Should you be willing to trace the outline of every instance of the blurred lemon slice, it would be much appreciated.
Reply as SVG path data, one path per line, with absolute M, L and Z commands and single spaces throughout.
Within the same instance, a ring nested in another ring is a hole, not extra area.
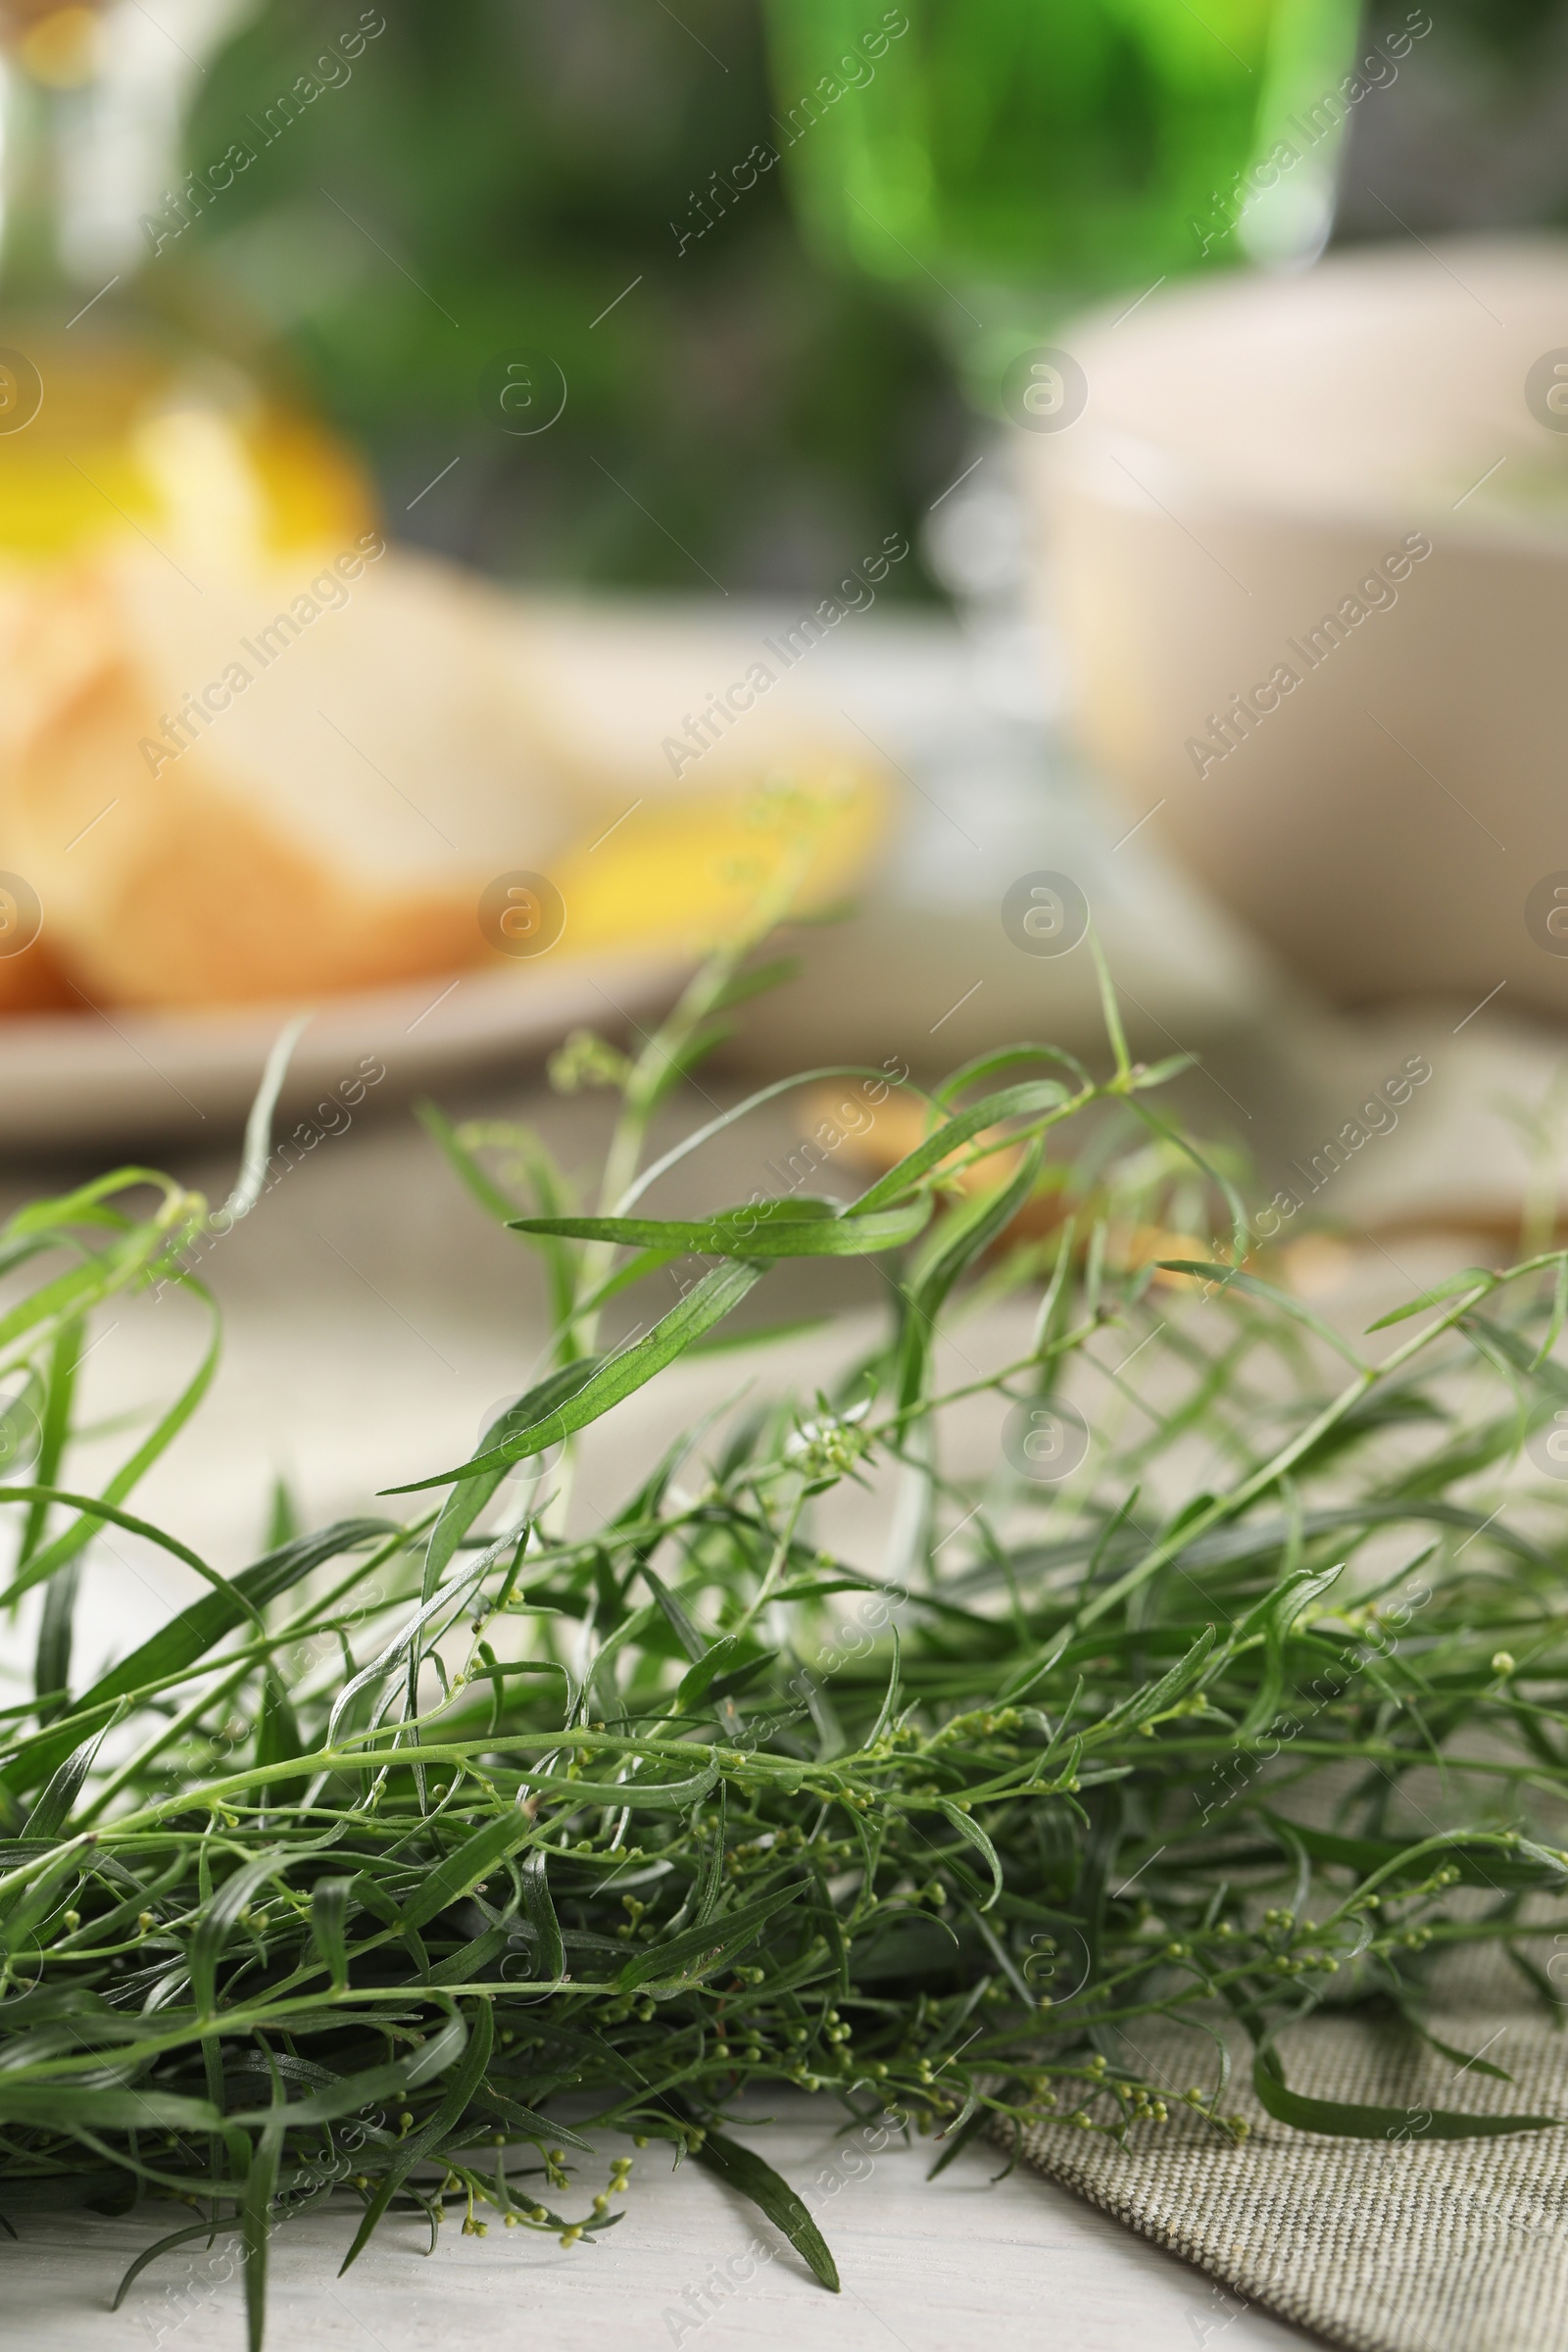
M 613 949 L 665 947 L 695 956 L 743 934 L 768 900 L 804 912 L 828 906 L 860 876 L 885 826 L 891 799 L 883 777 L 834 749 L 808 746 L 780 758 L 766 776 L 716 794 L 650 798 L 634 805 L 596 841 L 580 844 L 557 861 L 554 877 L 567 910 L 563 951 L 575 956 Z

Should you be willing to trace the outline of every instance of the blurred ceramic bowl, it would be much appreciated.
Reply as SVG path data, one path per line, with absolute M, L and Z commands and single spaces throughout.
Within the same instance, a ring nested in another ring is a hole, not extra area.
M 1093 316 L 1065 336 L 1088 390 L 1081 416 L 1042 398 L 1041 429 L 1016 436 L 1042 527 L 1043 574 L 1066 651 L 1079 739 L 1119 800 L 1300 973 L 1341 1004 L 1433 991 L 1478 1001 L 1507 984 L 1510 1004 L 1568 1010 L 1568 242 L 1536 239 L 1370 248 L 1333 258 L 1296 279 L 1238 274 L 1153 295 L 1129 313 Z

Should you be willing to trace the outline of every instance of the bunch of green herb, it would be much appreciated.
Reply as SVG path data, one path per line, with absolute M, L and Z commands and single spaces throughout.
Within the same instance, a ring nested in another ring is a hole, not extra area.
M 560 1071 L 622 1096 L 598 1214 L 582 1215 L 535 1137 L 429 1121 L 477 1200 L 544 1253 L 556 1327 L 549 1358 L 467 1462 L 411 1464 L 408 1510 L 298 1534 L 282 1519 L 265 1557 L 228 1578 L 126 1507 L 137 1480 L 189 1420 L 215 1355 L 100 1494 L 69 1484 L 74 1372 L 96 1309 L 161 1281 L 210 1309 L 189 1248 L 215 1222 L 203 1200 L 134 1167 L 12 1218 L 0 1247 L 13 1297 L 0 1321 L 16 1424 L 36 1415 L 37 1460 L 0 1493 L 20 1531 L 7 1601 L 45 1588 L 34 1692 L 5 1711 L 0 1782 L 0 2202 L 175 2200 L 193 2211 L 135 2265 L 188 2239 L 239 2233 L 254 2345 L 261 2345 L 271 2231 L 328 2198 L 346 2206 L 347 2264 L 388 2215 L 486 2217 L 578 2241 L 615 2226 L 627 2159 L 592 2197 L 570 2188 L 587 2122 L 672 2145 L 752 2195 L 830 2286 L 833 2258 L 784 2180 L 722 2129 L 745 2094 L 800 2084 L 941 2136 L 945 2159 L 986 2123 L 1042 2119 L 1126 2136 L 1167 2120 L 1118 2029 L 1157 2016 L 1227 2020 L 1251 2038 L 1262 2106 L 1300 2129 L 1377 2135 L 1388 2115 L 1293 2093 L 1274 2045 L 1280 2028 L 1326 2000 L 1390 2003 L 1420 2031 L 1434 1956 L 1465 1940 L 1501 1946 L 1549 1999 L 1536 1948 L 1555 1932 L 1568 1672 L 1559 1609 L 1568 1524 L 1555 1492 L 1496 1517 L 1497 1487 L 1524 1439 L 1568 1405 L 1554 1348 L 1568 1313 L 1568 1251 L 1462 1276 L 1401 1311 L 1420 1319 L 1374 1360 L 1239 1262 L 1242 1236 L 1161 1291 L 1113 1245 L 1118 1224 L 1225 1219 L 1228 1187 L 1150 1099 L 1167 1072 L 1130 1061 L 1107 982 L 1108 1076 L 1034 1045 L 987 1055 L 923 1093 L 924 1139 L 848 1204 L 791 1197 L 674 1222 L 649 1206 L 663 1174 L 780 1090 L 769 1088 L 646 1166 L 649 1126 L 741 998 L 766 978 L 743 947 L 709 966 L 636 1060 L 579 1040 Z M 671 1451 L 605 1523 L 576 1534 L 568 1506 L 574 1438 L 707 1338 L 783 1259 L 854 1257 L 886 1275 L 886 1328 L 808 1397 L 734 1407 Z M 162 1544 L 209 1589 L 86 1690 L 69 1687 L 76 1572 L 101 1528 Z M 1073 1383 L 1096 1423 L 1082 1469 L 1046 1488 L 995 1457 L 976 1479 L 952 1454 L 954 1418 L 1050 1405 Z M 645 1335 L 607 1350 L 599 1318 L 634 1283 L 694 1258 L 704 1268 Z M 833 1515 L 856 1481 L 890 1498 L 896 1567 L 859 1559 Z M 1018 1330 L 1010 1359 L 944 1391 L 945 1334 Z M 258 1196 L 275 1070 L 257 1111 L 232 1217 Z M 1219 2034 L 1197 2113 L 1234 2138 Z M 1430 2134 L 1527 2129 L 1543 2119 L 1436 2114 Z M 1050 1199 L 1056 1230 L 1018 1241 L 1021 1211 Z

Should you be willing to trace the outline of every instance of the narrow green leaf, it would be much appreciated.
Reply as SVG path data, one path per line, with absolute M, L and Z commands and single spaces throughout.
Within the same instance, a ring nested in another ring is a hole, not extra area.
M 548 2118 L 503 2094 L 491 2084 L 486 2084 L 477 2096 L 486 2113 L 492 2113 L 511 2126 L 514 2131 L 542 2144 L 560 2143 L 593 2155 L 599 2153 L 593 2143 L 555 2119 Z
M 433 1985 L 467 1985 L 488 1975 L 494 1963 L 507 1947 L 508 1932 L 504 1927 L 495 1927 L 487 1930 L 430 1968 L 427 1981 Z
M 428 1539 L 423 1581 L 423 1598 L 430 1599 L 461 1542 L 503 1482 L 510 1464 L 502 1460 L 486 1471 L 456 1486 L 443 1506 Z M 548 1417 L 582 1389 L 604 1360 L 598 1355 L 579 1359 L 549 1374 L 487 1428 L 479 1451 L 479 1456 L 493 1455 L 511 1440 Z
M 470 1560 L 427 1597 L 371 1663 L 349 1679 L 336 1694 L 327 1723 L 326 1741 L 329 1747 L 337 1739 L 356 1697 L 374 1688 L 405 1662 L 417 1663 L 419 1637 L 445 1614 L 449 1624 L 500 1554 L 515 1540 L 510 1533 Z
M 27 1815 L 21 1834 L 25 1838 L 52 1840 L 60 1837 L 95 1759 L 103 1739 L 118 1721 L 122 1710 L 118 1708 L 112 1719 L 80 1744 L 59 1768 Z
M 933 1800 L 935 1807 L 965 1839 L 978 1850 L 986 1862 L 993 1881 L 992 1893 L 980 1907 L 982 1911 L 990 1910 L 1004 1890 L 1004 1877 L 1001 1862 L 992 1839 L 970 1815 L 961 1811 L 956 1803 L 944 1796 Z
M 1255 1695 L 1238 1729 L 1238 1738 L 1246 1740 L 1266 1732 L 1281 1705 L 1286 1684 L 1286 1643 L 1297 1620 L 1310 1609 L 1344 1573 L 1344 1561 L 1320 1570 L 1304 1568 L 1293 1572 L 1274 1592 L 1264 1597 L 1235 1631 L 1233 1644 L 1261 1631 L 1264 1642 L 1264 1668 Z
M 282 2142 L 281 2105 L 279 2098 L 253 2148 L 241 2208 L 245 2256 L 245 2289 L 249 2352 L 264 2352 L 265 2345 L 269 2258 L 272 2229 L 271 2208 L 276 2189 Z
M 1103 1019 L 1119 1076 L 1126 1078 L 1132 1067 L 1115 990 L 1104 954 L 1092 923 L 1088 935 L 1090 951 L 1096 969 Z
M 1279 2059 L 1272 2050 L 1258 2050 L 1253 2064 L 1253 2087 L 1267 2114 L 1300 2131 L 1355 2138 L 1419 2142 L 1474 2139 L 1560 2128 L 1564 2119 L 1528 2115 L 1485 2115 L 1403 2106 L 1382 2106 L 1317 2098 L 1290 2090 L 1286 2083 Z
M 1475 1853 L 1467 1852 L 1462 1841 L 1447 1841 L 1442 1847 L 1442 1861 L 1459 1872 L 1463 1884 L 1482 1887 L 1517 1889 L 1563 1885 L 1563 1864 L 1521 1841 L 1513 1848 L 1498 1850 L 1498 1841 L 1477 1835 Z M 1409 1872 L 1425 1876 L 1437 1850 L 1429 1840 L 1414 1848 L 1410 1841 L 1348 1837 L 1292 1821 L 1265 1808 L 1258 1808 L 1263 1819 L 1298 1842 L 1314 1859 L 1346 1866 L 1367 1877 L 1410 1854 Z
M 1479 2054 L 1473 2054 L 1444 2040 L 1430 2031 L 1407 2002 L 1399 2001 L 1398 2006 L 1405 2023 L 1420 2038 L 1451 2062 L 1461 2073 L 1472 2071 L 1510 2084 L 1516 2079 L 1505 2070 Z
M 683 1988 L 724 1965 L 749 1944 L 774 1915 L 798 1900 L 808 1889 L 798 1882 L 656 1944 L 627 1963 L 614 1980 L 616 1993 L 626 1993 L 647 1985 L 660 1990 Z
M 103 1501 L 110 1505 L 121 1505 L 189 1422 L 212 1386 L 220 1362 L 221 1334 L 218 1306 L 205 1286 L 188 1276 L 182 1287 L 203 1301 L 212 1319 L 208 1347 L 191 1379 L 145 1439 L 113 1475 L 103 1490 Z M 13 1594 L 51 1575 L 89 1544 L 102 1521 L 95 1515 L 82 1515 L 28 1560 L 12 1586 Z
M 510 1855 L 529 1844 L 537 1834 L 531 1818 L 519 1808 L 513 1807 L 487 1823 L 435 1866 L 402 1914 L 409 1927 L 421 1928 L 446 1907 L 468 1893 Z
M 515 1203 L 489 1176 L 486 1169 L 442 1110 L 426 1098 L 416 1102 L 415 1114 L 445 1155 L 459 1179 L 481 1208 L 500 1225 L 507 1226 L 515 1214 Z
M 342 2277 L 362 2253 L 392 2201 L 415 2167 L 441 2146 L 466 2116 L 484 2078 L 493 2047 L 494 2026 L 491 2002 L 477 2001 L 471 2029 L 463 2057 L 434 2115 L 402 2142 L 399 2160 L 391 2166 L 373 2194 L 338 2273 Z
M 229 2221 L 202 2220 L 175 2230 L 157 2240 L 138 2254 L 123 2273 L 111 2305 L 111 2311 L 118 2311 L 127 2291 L 141 2273 L 166 2253 L 196 2238 L 211 2238 L 242 2231 L 243 2221 L 236 2218 Z
M 987 1083 L 1004 1073 L 1043 1060 L 1069 1071 L 1078 1086 L 1092 1091 L 1092 1081 L 1086 1067 L 1076 1056 L 1059 1048 L 1037 1042 L 1024 1042 L 989 1051 L 960 1065 L 935 1088 L 931 1100 L 945 1109 L 974 1085 Z
M 442 2075 L 469 2046 L 469 2032 L 461 2009 L 455 2009 L 442 2028 L 406 2061 L 407 2080 L 411 2087 Z M 489 2004 L 481 2004 L 487 2013 Z
M 189 1547 L 148 1522 L 110 1505 L 103 1497 L 95 1497 L 49 1486 L 36 1485 L 0 1488 L 0 1501 L 26 1501 L 32 1504 L 63 1502 L 90 1516 L 92 1533 L 105 1521 L 142 1537 L 181 1561 L 220 1594 L 233 1592 L 238 1580 L 231 1584 Z M 37 1559 L 0 1594 L 0 1607 L 8 1606 L 39 1579 Z
M 510 1440 L 467 1462 L 427 1478 L 384 1491 L 390 1494 L 417 1492 L 456 1480 L 466 1481 L 544 1450 L 596 1420 L 676 1359 L 691 1343 L 726 1316 L 761 1276 L 762 1268 L 747 1263 L 730 1263 L 710 1271 L 642 1339 L 606 1361 L 577 1392 L 551 1414 Z
M 589 1803 L 649 1810 L 683 1811 L 702 1801 L 714 1787 L 720 1773 L 717 1758 L 711 1755 L 700 1773 L 665 1782 L 630 1773 L 624 1780 L 607 1781 L 573 1778 L 540 1769 L 524 1768 L 519 1775 L 525 1787 L 566 1799 L 570 1810 Z
M 1568 1250 L 1558 1257 L 1554 1279 L 1552 1307 L 1546 1329 L 1531 1364 L 1531 1370 L 1539 1369 L 1549 1358 L 1568 1320 Z
M 340 1991 L 346 1988 L 348 1981 L 348 1964 L 346 1927 L 349 1907 L 356 1882 L 349 1876 L 333 1876 L 319 1879 L 312 1889 L 311 1912 L 312 1939 L 316 1949 L 329 1969 L 334 1989 Z
M 306 1011 L 287 1023 L 270 1049 L 246 1123 L 240 1169 L 233 1189 L 224 1206 L 215 1214 L 214 1223 L 225 1231 L 252 1211 L 262 1194 L 271 1152 L 271 1122 L 295 1046 L 314 1015 Z
M 67 2082 L 19 2080 L 0 2072 L 0 2121 L 65 2131 L 214 2132 L 222 2129 L 225 2118 L 211 2102 L 165 2091 L 74 2086 Z
M 928 1196 L 899 1207 L 871 1213 L 839 1212 L 832 1203 L 784 1196 L 696 1221 L 597 1217 L 513 1219 L 514 1230 L 669 1251 L 745 1257 L 750 1259 L 860 1255 L 901 1248 L 917 1237 L 929 1220 L 934 1204 Z
M 1368 1333 L 1385 1329 L 1419 1314 L 1443 1300 L 1474 1289 L 1483 1295 L 1496 1287 L 1498 1277 L 1489 1269 L 1472 1266 L 1461 1270 L 1426 1288 L 1420 1296 L 1390 1311 L 1367 1326 Z
M 189 1948 L 191 1982 L 198 2017 L 212 2017 L 215 2007 L 217 1965 L 231 1934 L 239 1923 L 239 1914 L 270 1880 L 280 1875 L 289 1867 L 287 1851 L 269 1851 L 233 1871 L 206 1904 L 192 1934 Z
M 1189 1052 L 1180 1052 L 1143 1068 L 1136 1074 L 1135 1083 L 1140 1091 L 1153 1090 L 1167 1084 L 1186 1070 L 1197 1065 L 1200 1057 Z
M 1153 1683 L 1133 1693 L 1095 1725 L 1089 1739 L 1090 1746 L 1103 1741 L 1108 1736 L 1122 1734 L 1153 1719 L 1200 1680 L 1215 1645 L 1215 1629 L 1206 1626 L 1182 1658 Z
M 387 2102 L 402 2095 L 409 2085 L 409 2066 L 396 2063 L 370 2069 L 320 2086 L 283 2106 L 234 2112 L 226 2118 L 231 2128 L 257 2130 L 281 2119 L 289 2130 L 318 2126 L 356 2112 L 368 2106 Z
M 258 1768 L 294 1761 L 306 1751 L 288 1690 L 275 1668 L 270 1667 L 264 1673 L 262 1702 L 256 1736 L 255 1759 Z M 269 1801 L 264 1790 L 261 1801 Z
M 264 1549 L 273 1550 L 297 1540 L 304 1531 L 298 1505 L 288 1481 L 281 1474 L 274 1476 L 270 1498 L 267 1531 L 264 1542 Z
M 1238 1267 L 1221 1262 L 1182 1259 L 1158 1260 L 1160 1268 L 1210 1284 L 1218 1291 L 1237 1293 L 1259 1298 L 1307 1329 L 1356 1369 L 1363 1369 L 1363 1359 L 1324 1319 L 1317 1315 L 1298 1298 Z
M 891 1628 L 893 1653 L 888 1685 L 878 1716 L 864 1744 L 867 1750 L 873 1750 L 893 1726 L 897 1718 L 901 1694 L 901 1639 L 896 1622 Z
M 927 2173 L 927 2180 L 936 2180 L 985 2128 L 991 2120 L 990 2112 L 971 2097 L 958 2119 L 942 2133 L 942 2151 Z
M 21 1791 L 46 1778 L 78 1742 L 71 1723 L 118 1698 L 175 1674 L 199 1660 L 228 1633 L 328 1560 L 399 1531 L 392 1521 L 366 1519 L 345 1520 L 269 1554 L 230 1581 L 221 1579 L 175 1541 L 92 1498 L 67 1494 L 65 1498 L 151 1538 L 200 1571 L 220 1588 L 183 1609 L 74 1702 L 72 1720 L 23 1745 L 0 1776 L 11 1788 Z M 0 1488 L 0 1500 L 18 1498 L 18 1491 Z
M 818 2281 L 836 2294 L 842 2288 L 834 2257 L 802 2199 L 763 2159 L 722 2133 L 707 2128 L 702 2143 L 694 2152 L 694 2160 L 748 2197 L 783 2233 L 802 2256 Z
M 921 1397 L 932 1357 L 937 1315 L 956 1284 L 1004 1231 L 1035 1188 L 1044 1152 L 1044 1139 L 1037 1137 L 1024 1152 L 1012 1177 L 994 1192 L 975 1194 L 941 1224 L 909 1274 L 907 1294 L 911 1309 L 903 1328 L 896 1392 L 901 1411 L 909 1411 Z
M 1004 1089 L 947 1120 L 852 1203 L 852 1212 L 859 1217 L 897 1202 L 915 1183 L 962 1145 L 987 1130 L 1014 1118 L 1030 1118 L 1057 1109 L 1067 1099 L 1066 1090 L 1054 1080 L 1035 1080 Z M 1010 1144 L 1020 1140 L 1017 1134 L 1006 1139 Z
M 741 1636 L 723 1636 L 683 1677 L 676 1690 L 677 1705 L 684 1710 L 694 1710 L 706 1700 L 713 1701 L 742 1689 L 764 1671 L 778 1653 L 772 1649 L 746 1655 L 746 1643 Z
M 558 1982 L 564 1967 L 564 1941 L 549 1887 L 547 1855 L 542 1847 L 536 1847 L 527 1857 L 521 1872 L 524 1907 L 535 1936 L 535 1970 L 539 1981 Z
M 70 1435 L 76 1368 L 85 1341 L 85 1323 L 77 1317 L 62 1321 L 49 1354 L 38 1451 L 33 1475 L 35 1484 L 44 1491 L 57 1484 Z M 38 1695 L 67 1688 L 71 1642 L 70 1614 L 74 1601 L 74 1578 L 60 1592 L 46 1596 L 34 1687 Z M 50 1505 L 40 1497 L 28 1507 L 16 1556 L 19 1573 L 39 1549 L 45 1533 Z M 55 1621 L 63 1611 L 66 1620 L 63 1628 Z
M 642 1568 L 643 1579 L 653 1592 L 658 1606 L 688 1657 L 695 1663 L 700 1663 L 708 1654 L 710 1645 L 695 1626 L 678 1599 L 665 1586 L 662 1581 L 645 1562 Z
M 666 1172 L 758 1108 L 804 1086 L 830 1079 L 859 1078 L 885 1090 L 875 1101 L 884 1101 L 891 1083 L 886 1071 L 865 1065 L 831 1065 L 801 1072 L 770 1084 L 748 1097 L 687 1136 L 643 1170 L 616 1202 L 615 1213 L 624 1215 Z

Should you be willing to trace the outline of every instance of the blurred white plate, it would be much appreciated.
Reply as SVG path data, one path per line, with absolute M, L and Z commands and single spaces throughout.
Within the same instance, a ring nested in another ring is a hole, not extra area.
M 1103 821 L 1085 778 L 1047 726 L 1000 707 L 988 687 L 986 650 L 941 614 L 884 612 L 851 616 L 778 683 L 775 702 L 791 723 L 888 762 L 897 809 L 888 839 L 858 888 L 856 918 L 812 934 L 803 976 L 748 1008 L 744 1053 L 770 1072 L 837 1060 L 951 1065 L 1005 1036 L 1042 1036 L 1083 1052 L 1103 1046 L 1098 991 L 1088 952 L 1045 961 L 1017 952 L 1001 925 L 1002 900 L 1018 875 L 1043 866 L 1068 871 L 1084 890 L 1123 989 L 1137 1050 L 1156 1054 L 1268 1016 L 1275 986 L 1256 950 L 1181 880 L 1146 858 L 1140 828 Z M 124 1011 L 0 1019 L 0 1156 L 7 1150 L 232 1134 L 250 1102 L 270 1044 L 296 1004 L 211 1011 Z M 298 1047 L 283 1108 L 297 1120 L 356 1076 L 366 1056 L 387 1065 L 378 1100 L 436 1086 L 452 1070 L 533 1060 L 578 1023 L 619 1035 L 632 1018 L 671 997 L 687 966 L 669 947 L 610 956 L 555 954 L 534 962 L 322 1001 Z M 742 678 L 762 645 L 788 629 L 799 611 L 760 603 L 628 599 L 517 606 L 517 641 L 589 764 L 645 779 L 649 798 L 675 790 L 660 742 L 722 678 Z
M 531 961 L 504 971 L 482 970 L 321 1001 L 296 1048 L 276 1125 L 280 1134 L 321 1108 L 318 1126 L 342 1123 L 329 1104 L 394 1099 L 471 1067 L 534 1059 L 577 1024 L 613 1032 L 670 997 L 688 967 L 667 953 Z M 120 1144 L 173 1135 L 210 1139 L 234 1129 L 250 1105 L 271 1044 L 299 1004 L 236 1006 L 208 1013 L 113 1009 L 0 1019 L 0 1149 Z

